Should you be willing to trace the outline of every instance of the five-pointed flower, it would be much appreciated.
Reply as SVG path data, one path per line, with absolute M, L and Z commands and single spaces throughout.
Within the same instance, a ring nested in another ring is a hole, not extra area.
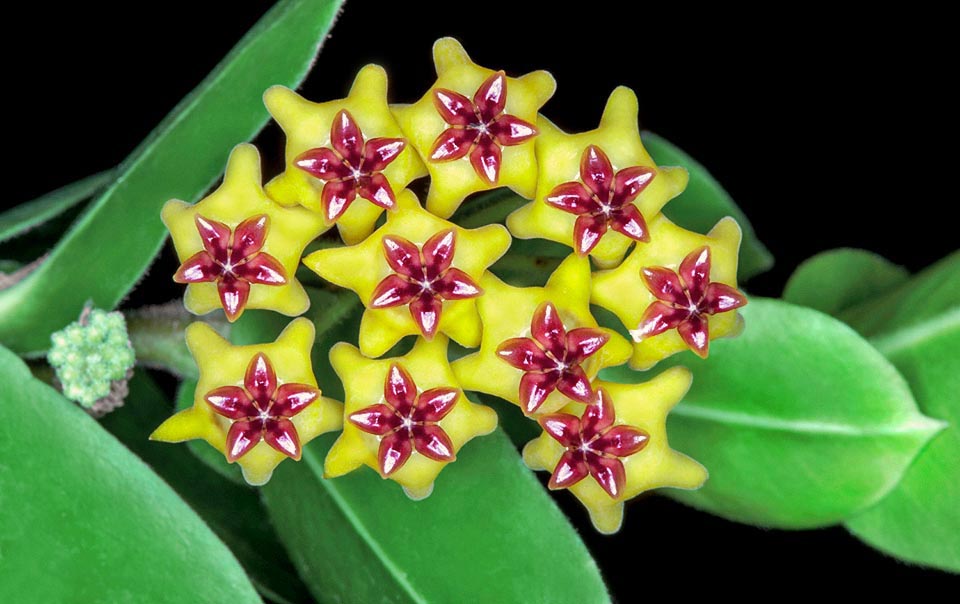
M 531 337 L 510 338 L 498 346 L 497 354 L 511 366 L 524 372 L 520 381 L 519 392 L 520 405 L 526 414 L 534 414 L 553 391 L 558 390 L 570 399 L 588 404 L 596 397 L 589 379 L 580 365 L 609 341 L 609 334 L 594 328 L 579 328 L 566 331 L 557 309 L 551 302 L 544 302 L 535 310 L 530 327 Z
M 590 382 L 602 368 L 623 364 L 630 357 L 630 342 L 612 330 L 599 328 L 589 308 L 590 266 L 588 258 L 570 254 L 553 273 L 544 287 L 517 288 L 503 282 L 490 272 L 479 282 L 485 293 L 477 301 L 483 332 L 479 351 L 456 360 L 452 365 L 459 381 L 466 389 L 494 395 L 518 405 L 527 413 L 553 413 L 573 400 L 588 401 L 594 397 Z
M 262 250 L 269 226 L 269 217 L 264 213 L 241 222 L 234 231 L 225 224 L 196 214 L 195 220 L 204 248 L 183 262 L 174 275 L 174 280 L 179 283 L 216 283 L 218 294 L 228 320 L 233 321 L 239 317 L 247 302 L 252 284 L 275 286 L 284 285 L 287 281 L 285 270 L 277 260 Z
M 330 351 L 331 364 L 343 383 L 345 394 L 345 421 L 342 433 L 332 447 L 325 461 L 325 476 L 332 477 L 343 475 L 363 465 L 373 468 L 383 477 L 396 481 L 412 499 L 421 499 L 431 494 L 436 477 L 468 441 L 495 429 L 498 417 L 492 409 L 473 403 L 464 396 L 447 360 L 448 339 L 439 335 L 430 341 L 419 338 L 409 354 L 399 357 L 379 360 L 366 358 L 356 347 L 346 343 L 338 343 Z
M 709 330 L 707 316 L 731 311 L 746 304 L 748 300 L 737 289 L 726 284 L 710 281 L 711 257 L 710 247 L 704 245 L 688 254 L 679 265 L 679 270 L 675 271 L 665 267 L 643 267 L 642 275 L 648 289 L 658 300 L 650 305 L 644 313 L 637 329 L 630 332 L 636 341 L 651 337 L 675 328 L 691 350 L 706 359 L 709 343 Z
M 237 319 L 246 308 L 269 309 L 291 316 L 302 314 L 310 305 L 304 289 L 294 277 L 304 247 L 327 228 L 320 216 L 302 208 L 285 208 L 276 204 L 265 195 L 261 186 L 259 153 L 252 145 L 244 144 L 236 147 L 230 155 L 223 183 L 218 189 L 195 205 L 176 200 L 167 201 L 162 210 L 162 220 L 169 230 L 181 264 L 174 277 L 176 281 L 187 284 L 184 302 L 187 310 L 202 315 L 222 306 L 230 322 Z
M 360 326 L 359 345 L 364 354 L 376 357 L 385 353 L 404 336 L 446 334 L 464 346 L 473 347 L 480 342 L 481 326 L 476 304 L 485 297 L 478 284 L 486 269 L 505 253 L 510 243 L 509 234 L 503 226 L 494 224 L 475 229 L 464 229 L 423 210 L 412 191 L 405 190 L 397 195 L 397 210 L 389 213 L 385 224 L 358 245 L 318 250 L 304 258 L 303 263 L 326 280 L 355 291 L 366 307 Z
M 438 136 L 434 143 L 429 157 L 430 161 L 453 161 L 467 156 L 477 174 L 491 186 L 498 183 L 502 160 L 501 146 L 519 145 L 538 134 L 534 125 L 505 112 L 508 91 L 505 73 L 501 71 L 493 74 L 484 81 L 474 94 L 472 100 L 457 92 L 442 88 L 434 88 L 434 105 L 449 127 Z
M 402 190 L 413 180 L 427 174 L 418 153 L 402 144 L 404 136 L 387 103 L 387 75 L 381 66 L 367 65 L 360 70 L 347 97 L 322 103 L 310 102 L 291 90 L 280 86 L 269 88 L 263 96 L 267 108 L 286 135 L 286 170 L 266 185 L 267 193 L 277 202 L 286 205 L 301 205 L 324 216 L 328 225 L 335 221 L 341 235 L 348 244 L 356 243 L 370 234 L 383 210 L 392 206 L 393 194 Z M 356 195 L 367 201 L 355 201 Z
M 469 194 L 501 186 L 509 187 L 525 198 L 533 197 L 537 184 L 537 166 L 534 150 L 537 129 L 534 125 L 540 108 L 552 95 L 556 86 L 553 76 L 544 71 L 536 71 L 517 78 L 507 77 L 503 73 L 478 66 L 470 58 L 460 43 L 452 38 L 441 38 L 434 44 L 433 53 L 438 79 L 422 98 L 411 105 L 394 107 L 394 113 L 407 139 L 423 158 L 432 181 L 426 204 L 428 210 L 443 218 L 451 216 Z
M 451 440 L 439 423 L 454 407 L 460 397 L 460 392 L 457 388 L 442 387 L 419 392 L 411 376 L 400 364 L 392 364 L 384 384 L 384 401 L 356 411 L 349 416 L 349 420 L 361 430 L 381 438 L 377 456 L 381 475 L 387 476 L 404 466 L 414 450 L 420 454 L 437 461 L 454 461 L 455 457 Z
M 327 221 L 334 222 L 344 213 L 358 196 L 386 209 L 393 209 L 395 205 L 395 196 L 390 184 L 382 172 L 400 153 L 407 143 L 401 138 L 376 138 L 365 140 L 362 132 L 348 111 L 342 109 L 334 118 L 330 135 L 332 149 L 328 147 L 318 147 L 304 152 L 295 159 L 295 165 L 303 171 L 324 182 L 321 192 L 321 206 Z
M 216 413 L 233 421 L 227 434 L 226 443 L 226 457 L 229 462 L 234 462 L 248 452 L 262 440 L 281 453 L 296 460 L 301 457 L 301 446 L 297 430 L 291 419 L 320 396 L 320 391 L 316 387 L 305 384 L 293 383 L 278 384 L 276 373 L 268 357 L 261 351 L 252 358 L 244 376 L 243 386 L 226 385 L 206 393 L 204 399 Z
M 302 447 L 319 435 L 340 428 L 343 420 L 341 403 L 320 396 L 310 358 L 315 332 L 314 324 L 304 317 L 292 321 L 273 343 L 234 346 L 205 323 L 192 323 L 186 330 L 187 344 L 198 365 L 199 375 L 192 405 L 169 418 L 154 431 L 150 439 L 170 442 L 203 439 L 241 467 L 245 479 L 254 486 L 266 483 L 277 465 L 288 458 L 298 459 Z
M 599 394 L 598 401 L 590 405 L 571 403 L 557 414 L 542 416 L 538 419 L 545 432 L 524 447 L 522 458 L 531 469 L 551 471 L 550 488 L 566 488 L 586 506 L 595 527 L 602 533 L 614 533 L 621 527 L 624 502 L 649 489 L 666 487 L 696 489 L 707 479 L 707 472 L 699 463 L 669 447 L 666 430 L 667 413 L 685 396 L 691 382 L 691 373 L 685 367 L 674 367 L 663 372 L 646 383 L 624 384 L 595 381 L 594 386 Z M 590 474 L 594 479 L 584 480 Z
M 637 453 L 646 446 L 650 435 L 634 427 L 623 425 L 615 426 L 615 410 L 607 392 L 600 388 L 597 392 L 596 401 L 587 405 L 582 418 L 568 413 L 559 413 L 542 416 L 537 420 L 545 432 L 566 449 L 553 471 L 548 485 L 550 489 L 568 488 L 589 475 L 615 500 L 622 492 L 627 478 L 621 459 Z
M 674 224 L 661 214 L 648 224 L 653 244 L 638 246 L 618 268 L 593 274 L 592 302 L 611 311 L 630 329 L 635 341 L 631 365 L 634 369 L 647 369 L 662 359 L 688 348 L 705 357 L 709 340 L 738 334 L 742 329 L 742 317 L 733 310 L 745 303 L 745 298 L 736 289 L 738 253 L 741 237 L 740 227 L 733 218 L 722 219 L 706 236 L 688 231 Z
M 541 115 L 537 121 L 538 135 L 535 142 L 539 173 L 534 201 L 518 209 L 507 218 L 507 225 L 513 235 L 520 238 L 544 238 L 571 246 L 579 254 L 590 254 L 600 267 L 607 268 L 617 265 L 635 241 L 639 247 L 656 245 L 647 226 L 667 202 L 681 193 L 687 184 L 688 176 L 684 168 L 658 167 L 643 146 L 637 121 L 638 107 L 636 95 L 627 87 L 618 87 L 611 93 L 597 129 L 577 134 L 567 134 Z
M 547 203 L 564 211 L 578 216 L 574 226 L 573 240 L 575 252 L 585 256 L 596 246 L 609 228 L 637 241 L 645 242 L 649 240 L 646 223 L 641 213 L 632 202 L 650 183 L 656 174 L 652 168 L 637 166 L 625 168 L 615 172 L 609 159 L 602 149 L 590 144 L 584 151 L 580 166 L 580 180 L 564 183 L 554 188 L 544 199 Z
M 432 235 L 421 247 L 400 236 L 383 236 L 382 241 L 386 261 L 396 273 L 384 278 L 375 288 L 369 306 L 376 309 L 408 305 L 412 317 L 419 327 L 422 335 L 428 339 L 433 337 L 439 324 L 444 300 L 459 300 L 478 297 L 483 292 L 472 278 L 463 271 L 451 266 L 455 254 L 456 232 L 453 228 Z

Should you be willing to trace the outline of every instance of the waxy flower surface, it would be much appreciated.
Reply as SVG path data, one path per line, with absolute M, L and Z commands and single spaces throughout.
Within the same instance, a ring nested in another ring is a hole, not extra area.
M 289 316 L 301 315 L 310 305 L 304 289 L 294 276 L 304 247 L 327 228 L 320 217 L 302 208 L 285 208 L 276 204 L 265 195 L 261 186 L 259 155 L 255 147 L 245 144 L 236 147 L 230 155 L 223 183 L 218 189 L 195 205 L 176 200 L 167 201 L 161 216 L 171 234 L 181 265 L 173 279 L 188 284 L 183 304 L 193 313 L 203 314 L 222 307 L 228 319 L 234 321 L 248 308 L 273 310 Z
M 381 66 L 367 65 L 359 71 L 347 98 L 320 103 L 311 102 L 285 87 L 272 87 L 264 94 L 264 101 L 268 110 L 286 134 L 286 170 L 267 185 L 267 192 L 277 202 L 286 205 L 299 204 L 323 216 L 328 225 L 336 222 L 340 234 L 347 243 L 356 243 L 371 233 L 384 208 L 392 208 L 395 196 L 413 180 L 425 174 L 425 168 L 416 152 L 408 147 L 405 137 L 387 104 L 387 75 Z
M 510 243 L 509 233 L 500 225 L 490 225 L 475 229 L 463 229 L 422 209 L 413 193 L 406 189 L 397 196 L 398 209 L 388 215 L 384 225 L 358 245 L 320 250 L 304 257 L 304 264 L 326 280 L 356 292 L 366 307 L 361 323 L 359 345 L 364 354 L 377 357 L 383 354 L 405 335 L 419 335 L 429 339 L 442 332 L 464 346 L 475 346 L 480 342 L 481 327 L 476 305 L 484 294 L 480 281 L 487 268 L 505 253 Z
M 497 415 L 492 409 L 473 403 L 466 398 L 447 361 L 448 340 L 442 334 L 430 341 L 420 338 L 409 354 L 395 358 L 376 360 L 365 357 L 352 345 L 341 343 L 331 348 L 330 359 L 334 369 L 343 382 L 346 395 L 344 429 L 326 457 L 325 472 L 328 477 L 341 476 L 365 464 L 376 471 L 383 477 L 395 480 L 412 499 L 422 499 L 432 492 L 434 480 L 445 465 L 453 461 L 458 451 L 472 438 L 491 432 L 497 426 Z
M 536 191 L 537 167 L 534 151 L 534 141 L 537 136 L 537 112 L 552 95 L 556 86 L 553 76 L 544 71 L 536 71 L 518 78 L 507 77 L 503 73 L 478 66 L 470 58 L 459 42 L 451 38 L 442 38 L 435 43 L 433 53 L 438 79 L 434 85 L 420 100 L 411 105 L 394 107 L 397 120 L 407 138 L 424 159 L 432 181 L 426 204 L 428 210 L 444 219 L 451 216 L 469 194 L 501 186 L 509 187 L 529 199 Z
M 223 454 L 228 461 L 239 463 L 246 481 L 254 485 L 266 484 L 277 465 L 288 457 L 299 459 L 302 446 L 320 434 L 341 428 L 342 422 L 342 406 L 339 402 L 320 396 L 310 360 L 310 352 L 314 339 L 314 325 L 308 319 L 300 318 L 292 321 L 273 343 L 243 346 L 232 345 L 205 323 L 193 323 L 187 329 L 187 344 L 199 367 L 199 377 L 192 406 L 170 417 L 154 431 L 150 439 L 170 442 L 203 439 Z
M 568 488 L 587 508 L 594 526 L 602 533 L 615 533 L 622 523 L 624 502 L 649 489 L 668 487 L 691 489 L 699 488 L 707 478 L 707 472 L 699 463 L 669 447 L 666 432 L 666 415 L 685 395 L 691 383 L 691 373 L 682 366 L 666 370 L 646 383 L 624 384 L 597 381 L 593 384 L 598 393 L 598 400 L 591 404 L 571 403 L 557 413 L 542 416 L 538 419 L 545 432 L 524 447 L 523 457 L 529 468 L 552 472 L 549 485 L 551 489 Z
M 522 239 L 543 238 L 569 245 L 579 254 L 590 254 L 601 267 L 613 267 L 621 261 L 631 244 L 636 241 L 638 246 L 650 245 L 652 241 L 647 224 L 669 200 L 681 194 L 689 178 L 683 168 L 657 167 L 642 144 L 637 120 L 638 110 L 636 95 L 627 87 L 617 87 L 610 96 L 597 129 L 579 134 L 566 134 L 541 115 L 537 123 L 540 134 L 535 140 L 539 174 L 534 200 L 508 216 L 507 225 L 513 235 Z
M 742 329 L 742 318 L 734 310 L 745 303 L 745 298 L 736 289 L 737 264 L 741 233 L 739 226 L 732 218 L 724 218 L 705 236 L 685 230 L 660 215 L 649 224 L 651 238 L 657 237 L 657 245 L 639 245 L 617 269 L 597 272 L 593 277 L 592 302 L 611 311 L 630 329 L 635 341 L 633 355 L 629 364 L 636 369 L 647 369 L 662 359 L 689 348 L 702 356 L 706 355 L 710 339 L 738 334 Z
M 599 328 L 589 309 L 590 266 L 587 258 L 570 255 L 552 274 L 545 287 L 518 288 L 508 285 L 489 272 L 479 283 L 486 293 L 476 301 L 483 327 L 480 350 L 455 361 L 452 366 L 460 382 L 467 389 L 494 395 L 517 404 L 527 413 L 553 413 L 573 400 L 591 400 L 593 395 L 590 382 L 602 368 L 623 364 L 630 356 L 630 342 L 612 330 Z

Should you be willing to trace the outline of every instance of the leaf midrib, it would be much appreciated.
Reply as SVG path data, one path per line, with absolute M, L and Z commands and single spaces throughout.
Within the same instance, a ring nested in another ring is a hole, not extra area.
M 960 329 L 960 305 L 958 307 L 911 325 L 893 330 L 871 338 L 871 343 L 883 354 L 888 357 L 938 336 L 951 329 Z
M 309 449 L 304 449 L 302 459 L 318 478 L 318 482 L 328 493 L 356 533 L 382 564 L 390 575 L 416 604 L 429 604 L 428 600 L 423 596 L 410 584 L 405 575 L 387 554 L 351 508 L 332 481 L 322 479 L 323 473 L 323 467 L 314 457 L 314 453 Z
M 714 422 L 720 424 L 735 425 L 772 431 L 791 432 L 803 434 L 826 434 L 855 437 L 891 436 L 913 433 L 934 433 L 945 427 L 944 423 L 922 416 L 918 416 L 906 422 L 893 426 L 877 426 L 861 427 L 834 422 L 799 420 L 791 420 L 712 408 L 683 402 L 672 410 L 673 415 Z

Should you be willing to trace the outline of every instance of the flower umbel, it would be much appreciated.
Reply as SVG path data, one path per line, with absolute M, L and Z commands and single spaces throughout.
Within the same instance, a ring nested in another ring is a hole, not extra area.
M 332 222 L 338 219 L 358 196 L 386 209 L 394 209 L 396 201 L 389 180 L 381 173 L 404 149 L 406 142 L 400 138 L 373 138 L 365 141 L 361 130 L 348 111 L 342 110 L 334 117 L 330 137 L 332 148 L 322 147 L 311 149 L 299 155 L 295 160 L 295 165 L 306 173 L 325 182 L 321 194 L 321 205 L 327 221 Z
M 525 372 L 520 382 L 519 396 L 523 410 L 528 414 L 535 413 L 554 390 L 558 390 L 570 399 L 585 403 L 591 402 L 595 396 L 588 377 L 580 365 L 609 341 L 610 336 L 598 329 L 584 327 L 566 331 L 555 306 L 549 302 L 544 302 L 536 309 L 531 322 L 532 337 L 511 338 L 502 343 L 497 350 L 499 357 L 517 369 Z
M 487 78 L 474 94 L 472 101 L 462 94 L 443 88 L 433 90 L 434 105 L 444 121 L 451 126 L 439 135 L 433 145 L 430 155 L 431 161 L 452 161 L 468 156 L 476 174 L 490 184 L 498 183 L 502 159 L 501 146 L 511 146 L 521 144 L 538 134 L 535 126 L 515 116 L 506 114 L 507 85 L 505 73 L 500 70 Z
M 419 393 L 412 377 L 400 364 L 392 364 L 384 384 L 384 402 L 367 407 L 351 414 L 348 419 L 361 430 L 381 438 L 378 453 L 378 462 L 383 476 L 389 475 L 403 466 L 414 450 L 432 460 L 449 462 L 455 459 L 453 444 L 444 430 L 438 424 L 455 406 L 461 394 L 456 388 L 435 388 Z
M 233 230 L 225 224 L 196 214 L 195 221 L 204 249 L 184 261 L 174 275 L 174 280 L 179 283 L 197 283 L 212 282 L 216 283 L 219 296 L 228 320 L 234 321 L 242 314 L 249 296 L 251 284 L 275 286 L 286 284 L 287 279 L 284 267 L 276 258 L 261 251 L 269 228 L 269 216 L 262 214 L 246 219 Z
M 320 390 L 307 384 L 289 383 L 278 385 L 277 377 L 268 357 L 261 352 L 253 358 L 247 368 L 243 386 L 224 386 L 208 392 L 203 399 L 219 414 L 233 421 L 227 434 L 226 445 L 227 461 L 234 462 L 245 454 L 262 440 L 281 453 L 296 460 L 300 460 L 301 446 L 298 433 L 290 418 L 296 415 L 320 396 Z
M 439 323 L 444 300 L 460 300 L 480 296 L 483 290 L 463 271 L 451 266 L 455 252 L 456 240 L 456 230 L 449 229 L 438 233 L 426 241 L 421 248 L 403 237 L 395 236 L 383 236 L 382 241 L 385 258 L 395 273 L 384 278 L 375 288 L 370 303 L 371 308 L 386 308 L 409 304 L 409 309 L 423 336 L 429 339 L 433 337 Z
M 578 216 L 574 228 L 573 240 L 578 254 L 586 255 L 596 246 L 609 228 L 637 241 L 645 242 L 650 241 L 646 223 L 639 209 L 632 203 L 654 178 L 657 172 L 653 169 L 641 166 L 632 166 L 615 172 L 609 159 L 602 149 L 591 144 L 583 152 L 580 167 L 580 182 L 572 181 L 557 186 L 544 198 L 547 203 L 557 208 Z
M 645 447 L 650 436 L 641 430 L 627 425 L 614 426 L 615 410 L 606 391 L 599 388 L 595 403 L 587 406 L 581 418 L 564 412 L 547 415 L 537 419 L 544 431 L 567 449 L 554 469 L 548 486 L 552 489 L 562 489 L 573 485 L 589 475 L 615 500 L 622 492 L 627 477 L 621 459 L 637 453 Z
M 638 327 L 630 332 L 634 339 L 639 342 L 644 338 L 654 336 L 675 328 L 692 351 L 703 358 L 707 357 L 709 344 L 709 327 L 705 316 L 731 311 L 746 304 L 748 300 L 737 289 L 726 284 L 710 281 L 711 256 L 709 246 L 702 246 L 684 257 L 677 272 L 663 267 L 646 267 L 642 269 L 642 277 L 648 289 L 658 300 L 652 303 L 645 311 Z

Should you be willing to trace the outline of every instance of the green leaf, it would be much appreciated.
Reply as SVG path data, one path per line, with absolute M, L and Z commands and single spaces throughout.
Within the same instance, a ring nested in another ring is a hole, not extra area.
M 507 188 L 500 188 L 492 191 L 483 193 L 473 197 L 457 211 L 450 220 L 464 228 L 476 228 L 490 224 L 504 222 L 508 214 L 530 201 Z
M 0 341 L 22 355 L 46 350 L 50 334 L 76 318 L 88 298 L 99 308 L 113 308 L 141 277 L 167 236 L 159 217 L 161 205 L 170 198 L 194 200 L 200 197 L 221 174 L 229 151 L 236 144 L 251 138 L 266 122 L 267 114 L 260 97 L 265 89 L 274 83 L 295 87 L 306 74 L 342 3 L 338 0 L 286 0 L 272 8 L 217 67 L 120 166 L 115 183 L 90 205 L 82 217 L 74 224 L 41 267 L 20 283 L 0 293 Z
M 960 573 L 960 425 L 960 317 L 960 290 L 956 287 L 960 272 L 960 254 L 954 254 L 912 279 L 901 290 L 898 305 L 888 301 L 886 331 L 872 339 L 879 350 L 889 358 L 908 380 L 923 413 L 949 423 L 949 428 L 935 438 L 920 454 L 893 491 L 873 507 L 846 523 L 847 528 L 861 539 L 884 552 L 909 561 Z
M 0 383 L 5 384 L 0 402 L 0 541 L 0 602 L 177 602 L 233 604 L 260 601 L 237 561 L 205 524 L 157 475 L 77 406 L 32 377 L 26 365 L 11 352 L 0 347 Z
M 844 248 L 823 252 L 803 262 L 792 275 L 785 286 L 783 297 L 786 301 L 815 309 L 835 317 L 839 316 L 843 311 L 885 294 L 909 279 L 909 271 L 888 261 L 880 256 L 864 250 Z
M 686 190 L 664 207 L 663 212 L 672 221 L 687 229 L 703 233 L 708 232 L 722 217 L 731 216 L 740 224 L 743 234 L 739 260 L 739 280 L 744 281 L 771 268 L 774 262 L 772 255 L 759 240 L 746 216 L 729 195 L 704 166 L 667 140 L 646 130 L 642 135 L 643 144 L 658 165 L 678 165 L 687 169 L 690 177 Z
M 407 498 L 397 484 L 384 480 L 367 468 L 329 481 L 323 478 L 323 458 L 336 435 L 326 435 L 305 446 L 301 463 L 283 462 L 262 491 L 271 516 L 297 567 L 317 598 L 326 601 L 373 602 L 550 602 L 555 604 L 605 602 L 610 601 L 596 565 L 572 526 L 528 469 L 503 431 L 499 430 L 470 442 L 441 474 L 432 495 L 418 503 Z M 326 358 L 332 342 L 357 333 L 357 317 L 353 314 L 317 341 L 312 355 L 320 387 L 329 395 L 335 377 Z M 245 322 L 246 314 L 234 325 L 233 340 L 243 344 L 270 341 L 289 320 L 270 313 Z M 312 303 L 310 313 L 326 314 L 323 306 Z
M 610 601 L 596 566 L 572 527 L 519 457 L 506 435 L 499 429 L 470 443 L 438 478 L 433 495 L 417 503 L 407 498 L 398 486 L 365 469 L 330 481 L 322 478 L 323 458 L 334 437 L 324 437 L 306 446 L 301 464 L 283 463 L 263 490 L 265 501 L 280 534 L 317 597 L 338 601 L 407 603 L 486 602 L 510 603 L 549 602 L 554 604 L 606 602 Z
M 672 358 L 669 364 L 685 364 L 694 371 L 693 389 L 671 414 L 667 424 L 672 446 L 705 464 L 711 476 L 702 490 L 689 492 L 669 490 L 667 494 L 686 503 L 736 521 L 778 528 L 814 528 L 841 522 L 872 505 L 892 489 L 920 450 L 943 425 L 922 415 L 902 377 L 886 359 L 847 326 L 819 312 L 775 300 L 752 298 L 743 311 L 747 327 L 741 337 L 713 342 L 708 361 L 687 353 Z M 605 377 L 619 381 L 646 381 L 647 375 L 622 368 L 607 370 Z
M 101 424 L 148 464 L 177 492 L 224 542 L 238 559 L 259 591 L 279 604 L 292 604 L 310 601 L 309 593 L 301 581 L 270 523 L 257 491 L 243 483 L 239 486 L 226 481 L 198 463 L 181 445 L 149 441 L 149 434 L 171 414 L 172 410 L 166 397 L 146 374 L 137 371 L 129 383 L 130 391 L 125 405 L 102 419 Z
M 91 197 L 113 180 L 115 174 L 113 170 L 107 170 L 70 184 L 46 194 L 32 201 L 24 203 L 0 213 L 0 243 L 20 235 L 75 206 Z

